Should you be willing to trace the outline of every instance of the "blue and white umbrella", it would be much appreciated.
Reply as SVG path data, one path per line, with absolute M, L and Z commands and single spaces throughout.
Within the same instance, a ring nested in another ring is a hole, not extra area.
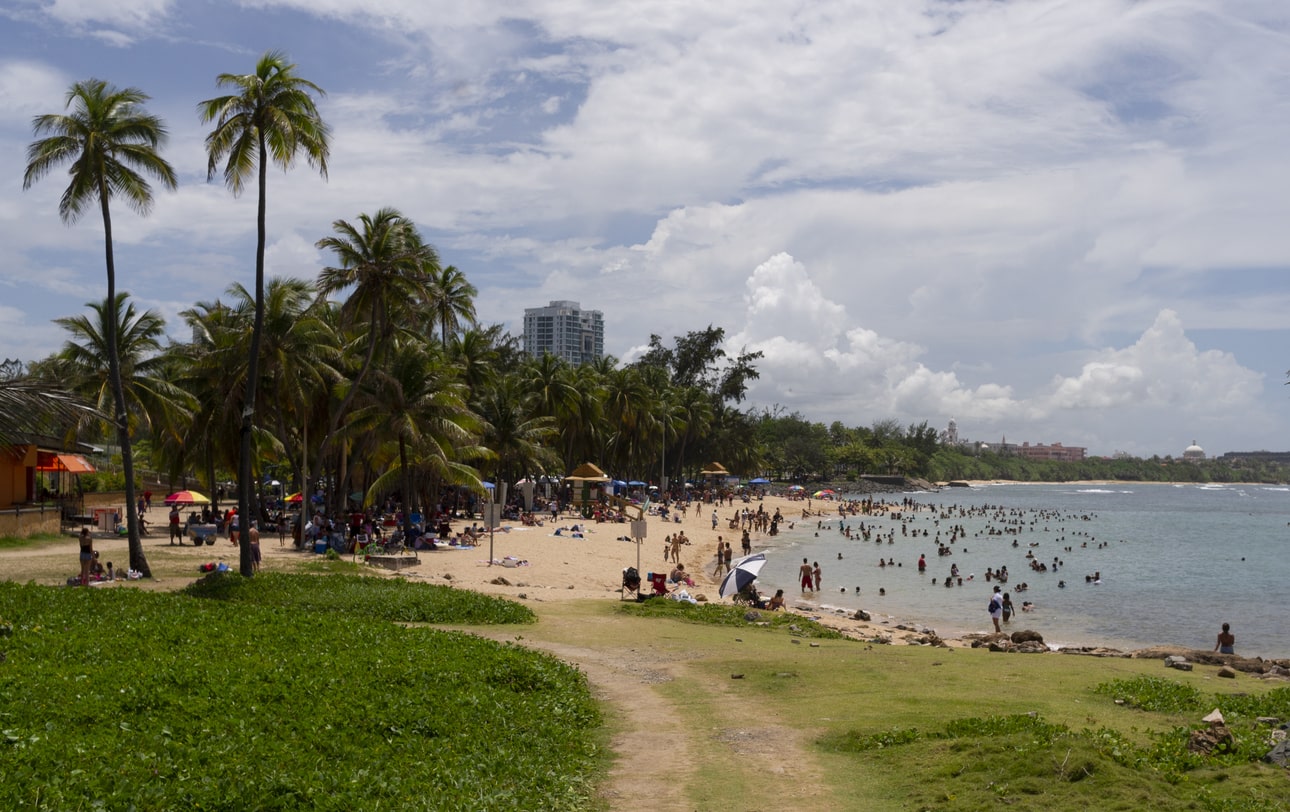
M 755 580 L 758 574 L 766 562 L 765 553 L 758 553 L 736 560 L 732 565 L 732 569 L 724 577 L 719 588 L 719 595 L 723 598 L 735 595 L 744 589 Z
M 760 485 L 769 484 L 769 480 L 764 478 L 759 477 L 754 479 L 750 480 L 749 484 L 754 485 Z

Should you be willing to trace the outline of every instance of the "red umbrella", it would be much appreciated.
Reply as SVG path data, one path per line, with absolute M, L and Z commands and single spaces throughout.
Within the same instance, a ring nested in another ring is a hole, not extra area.
M 303 501 L 302 495 L 299 491 L 286 497 L 284 501 L 288 503 L 299 503 Z

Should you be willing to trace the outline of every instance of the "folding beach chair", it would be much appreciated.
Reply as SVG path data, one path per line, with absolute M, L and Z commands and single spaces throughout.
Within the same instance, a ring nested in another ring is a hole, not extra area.
M 635 567 L 628 567 L 623 570 L 622 582 L 620 593 L 620 600 L 626 600 L 626 594 L 632 594 L 633 598 L 638 600 L 641 583 L 641 579 L 639 574 Z
M 660 596 L 667 595 L 669 591 L 666 584 L 667 580 L 667 573 L 657 573 L 651 572 L 648 576 L 653 588 L 653 592 L 651 596 Z

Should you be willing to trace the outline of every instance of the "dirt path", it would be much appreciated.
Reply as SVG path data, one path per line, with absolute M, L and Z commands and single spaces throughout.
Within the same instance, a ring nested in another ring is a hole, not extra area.
M 626 645 L 582 645 L 572 641 L 587 634 L 588 617 L 567 615 L 559 603 L 536 606 L 541 622 L 520 634 L 475 628 L 462 631 L 545 651 L 579 668 L 586 676 L 595 696 L 605 703 L 615 761 L 599 794 L 610 809 L 635 809 L 643 803 L 657 810 L 780 809 L 829 799 L 823 773 L 802 731 L 776 721 L 774 710 L 732 696 L 732 678 L 715 682 L 698 668 L 705 656 L 654 644 L 646 651 Z M 712 780 L 755 788 L 747 805 L 714 805 Z M 718 718 L 715 728 L 694 723 L 692 718 Z M 614 624 L 613 618 L 595 618 L 589 622 Z
M 694 651 L 685 636 L 654 638 L 647 644 L 633 643 L 629 619 L 578 609 L 589 600 L 604 600 L 552 589 L 528 604 L 539 614 L 539 624 L 516 631 L 470 627 L 461 631 L 543 650 L 583 670 L 596 697 L 604 703 L 614 761 L 599 794 L 608 809 L 629 810 L 644 806 L 656 810 L 783 809 L 814 801 L 828 803 L 827 788 L 808 739 L 798 725 L 781 723 L 774 710 L 741 700 L 732 679 L 715 680 L 701 669 L 705 654 Z M 197 563 L 220 559 L 236 567 L 237 549 L 225 543 L 200 548 L 171 546 L 166 538 L 145 538 L 145 547 L 155 577 L 129 586 L 153 590 L 179 589 L 197 577 Z M 0 577 L 56 585 L 75 572 L 76 541 L 71 538 L 0 551 Z M 289 570 L 311 560 L 271 542 L 263 546 L 267 565 Z M 117 537 L 99 537 L 95 542 L 106 560 L 126 561 L 126 541 Z M 716 801 L 726 783 L 748 788 L 749 801 Z M 696 719 L 716 719 L 716 723 L 695 723 Z

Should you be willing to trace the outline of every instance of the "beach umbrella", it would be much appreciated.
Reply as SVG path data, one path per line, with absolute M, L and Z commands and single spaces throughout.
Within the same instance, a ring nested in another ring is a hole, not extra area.
M 290 503 L 299 503 L 303 501 L 303 498 L 301 492 L 297 492 L 286 497 L 285 502 Z
M 823 489 L 817 491 L 813 493 L 813 498 L 830 498 L 834 496 L 835 492 L 830 489 Z
M 719 588 L 720 597 L 729 597 L 735 595 L 753 582 L 766 562 L 765 553 L 758 553 L 736 560 L 732 565 L 732 569 L 724 577 Z
M 804 491 L 804 487 L 800 485 L 793 485 L 788 488 L 789 491 L 797 492 Z
M 177 505 L 210 504 L 209 498 L 198 492 L 189 490 L 185 490 L 168 495 L 163 502 L 167 505 Z
M 648 484 L 643 481 L 634 480 L 627 482 L 628 486 L 633 487 L 642 487 Z
M 749 484 L 754 485 L 760 485 L 769 484 L 769 480 L 765 478 L 759 477 L 750 480 Z

